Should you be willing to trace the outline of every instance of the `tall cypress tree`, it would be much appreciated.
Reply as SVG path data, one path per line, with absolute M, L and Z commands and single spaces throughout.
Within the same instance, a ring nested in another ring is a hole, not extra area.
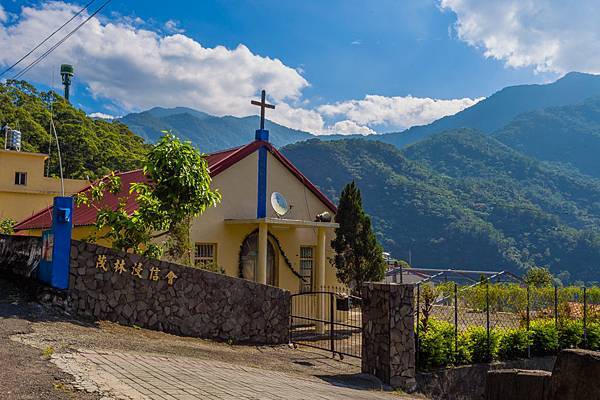
M 337 278 L 350 287 L 353 292 L 359 292 L 363 283 L 369 281 L 379 281 L 383 279 L 385 274 L 385 264 L 382 254 L 382 248 L 378 242 L 372 229 L 370 218 L 364 213 L 360 191 L 353 180 L 342 191 L 335 220 L 340 225 L 335 231 L 336 237 L 332 242 L 332 246 L 335 251 L 334 263 L 337 269 Z

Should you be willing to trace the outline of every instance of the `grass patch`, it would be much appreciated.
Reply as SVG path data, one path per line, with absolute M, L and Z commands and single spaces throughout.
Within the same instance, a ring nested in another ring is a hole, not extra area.
M 55 349 L 51 346 L 47 346 L 42 352 L 42 357 L 45 359 L 49 360 L 55 352 Z

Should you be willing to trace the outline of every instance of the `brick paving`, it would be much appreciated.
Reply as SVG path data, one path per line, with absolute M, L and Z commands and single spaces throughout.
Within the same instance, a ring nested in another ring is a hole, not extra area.
M 83 359 L 96 370 L 94 374 L 88 374 L 87 379 L 100 380 L 109 385 L 113 391 L 112 395 L 119 398 L 162 400 L 212 399 L 216 400 L 229 399 L 291 400 L 296 399 L 389 399 L 400 399 L 400 397 L 388 392 L 361 390 L 333 385 L 315 377 L 307 377 L 209 360 L 203 360 L 181 357 L 167 357 L 103 351 L 89 351 L 78 352 L 78 358 Z

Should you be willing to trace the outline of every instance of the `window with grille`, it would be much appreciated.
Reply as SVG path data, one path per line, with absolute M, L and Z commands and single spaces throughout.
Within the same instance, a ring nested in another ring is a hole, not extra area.
M 302 278 L 301 287 L 301 292 L 310 292 L 312 289 L 312 280 L 314 261 L 314 247 L 310 246 L 300 246 L 300 274 Z
M 195 247 L 195 251 L 194 262 L 196 266 L 209 264 L 216 262 L 216 244 L 210 243 L 196 243 Z
M 15 172 L 15 182 L 14 180 L 15 185 L 26 185 L 27 181 L 27 173 L 25 172 Z

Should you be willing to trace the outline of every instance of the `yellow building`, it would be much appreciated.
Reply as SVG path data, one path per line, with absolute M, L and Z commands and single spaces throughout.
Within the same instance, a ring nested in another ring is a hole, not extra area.
M 0 219 L 10 218 L 17 221 L 21 220 L 30 216 L 53 203 L 53 197 L 61 195 L 61 184 L 59 179 L 44 176 L 45 160 L 49 157 L 44 154 L 5 149 L 0 151 Z M 64 179 L 65 194 L 69 195 L 77 192 L 90 183 L 85 180 Z
M 328 261 L 333 255 L 330 245 L 337 224 L 330 222 L 316 222 L 318 213 L 328 212 L 333 216 L 336 211 L 335 205 L 321 192 L 274 147 L 268 142 L 260 138 L 244 146 L 208 155 L 207 159 L 212 177 L 212 187 L 222 193 L 222 201 L 217 207 L 211 208 L 192 222 L 190 235 L 195 250 L 194 261 L 197 265 L 204 263 L 213 263 L 223 269 L 227 275 L 240 277 L 288 289 L 293 293 L 302 291 L 321 290 L 326 286 L 338 286 L 334 267 Z M 74 225 L 73 235 L 75 239 L 82 239 L 89 235 L 96 217 L 95 209 L 82 206 L 76 208 L 73 215 Z M 20 233 L 38 235 L 51 225 L 52 212 L 49 208 L 19 223 L 16 228 Z M 102 205 L 116 207 L 119 197 L 125 196 L 131 182 L 145 181 L 145 177 L 140 170 L 120 173 L 123 190 L 121 195 L 106 195 Z M 290 205 L 289 211 L 283 216 L 277 214 L 271 206 L 270 198 L 274 193 L 281 193 Z M 261 185 L 261 156 L 266 162 L 262 171 L 266 171 L 265 187 Z M 136 206 L 135 199 L 129 197 L 126 209 L 133 211 Z M 261 202 L 265 202 L 264 215 L 260 217 Z M 260 196 L 261 186 L 265 194 Z

